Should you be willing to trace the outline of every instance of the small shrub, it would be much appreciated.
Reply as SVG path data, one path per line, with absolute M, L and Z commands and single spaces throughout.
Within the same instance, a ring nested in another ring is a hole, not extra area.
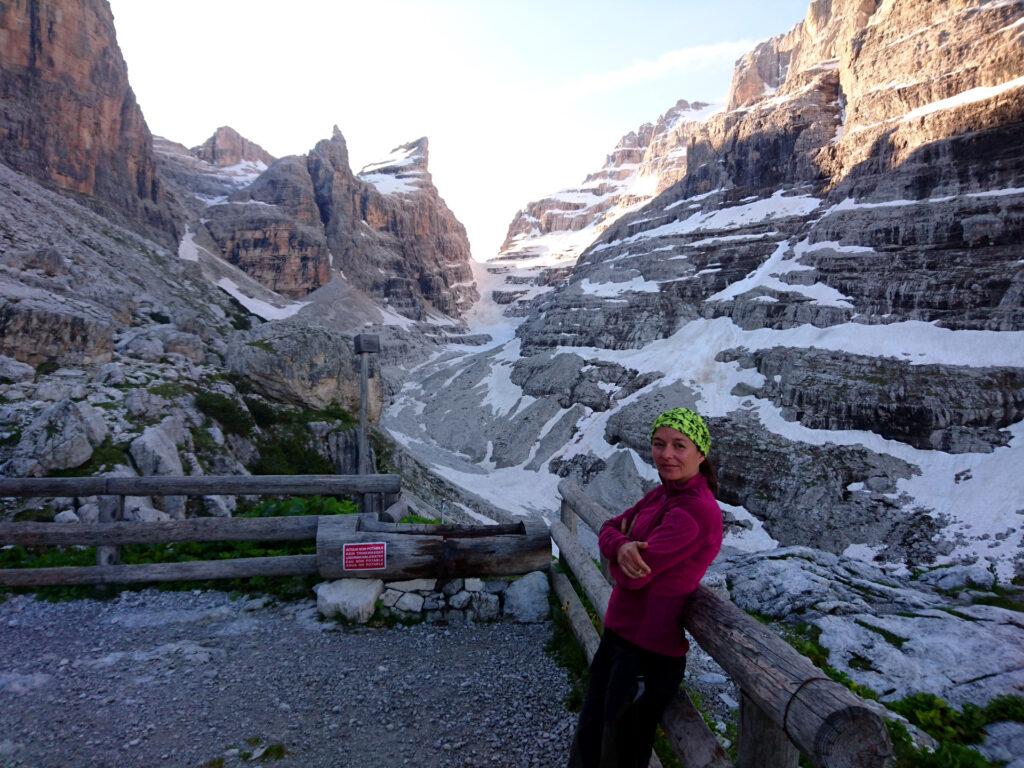
M 255 426 L 251 413 L 239 406 L 234 399 L 223 394 L 207 391 L 197 393 L 195 399 L 196 405 L 205 415 L 219 423 L 226 432 L 244 437 L 250 436 Z
M 60 365 L 54 361 L 46 361 L 36 366 L 35 372 L 35 380 L 38 381 L 40 377 L 52 374 L 60 368 Z
M 273 434 L 264 436 L 258 443 L 260 457 L 251 468 L 252 473 L 258 475 L 334 474 L 334 468 L 330 461 L 321 455 L 314 447 L 312 437 L 303 427 L 275 430 Z
M 164 382 L 148 388 L 147 391 L 151 394 L 168 399 L 173 399 L 187 395 L 189 391 L 185 386 L 178 382 Z

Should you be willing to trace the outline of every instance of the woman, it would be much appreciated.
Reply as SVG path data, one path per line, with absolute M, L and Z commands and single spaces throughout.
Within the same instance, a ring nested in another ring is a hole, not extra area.
M 608 560 L 614 585 L 605 618 L 605 631 L 591 666 L 589 686 L 570 753 L 570 768 L 648 768 L 657 723 L 682 682 L 688 645 L 680 623 L 683 606 L 720 550 L 722 540 L 722 515 L 714 496 L 718 489 L 715 470 L 707 458 L 711 439 L 703 418 L 689 409 L 677 408 L 658 415 L 651 428 L 652 457 L 662 483 L 625 512 L 605 522 L 599 533 L 599 549 Z

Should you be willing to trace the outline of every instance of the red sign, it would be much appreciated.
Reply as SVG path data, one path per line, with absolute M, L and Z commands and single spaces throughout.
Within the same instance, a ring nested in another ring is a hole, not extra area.
M 349 543 L 343 544 L 343 569 L 347 571 L 383 569 L 386 567 L 386 542 L 365 542 L 361 543 Z

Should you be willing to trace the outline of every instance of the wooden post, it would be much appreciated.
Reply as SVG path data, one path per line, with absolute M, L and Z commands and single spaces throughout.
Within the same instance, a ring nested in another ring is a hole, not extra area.
M 749 696 L 741 692 L 738 729 L 738 747 L 736 768 L 797 768 L 799 761 L 799 752 L 782 729 L 772 722 Z
M 114 496 L 115 504 L 112 511 L 109 505 L 100 504 L 98 523 L 123 522 L 125 499 L 123 495 Z M 115 545 L 98 546 L 96 551 L 98 567 L 118 565 L 120 561 L 120 547 Z
M 369 353 L 380 353 L 380 336 L 373 334 L 357 334 L 354 339 L 354 349 L 360 360 L 360 392 L 358 438 L 358 474 L 363 475 L 373 475 L 376 471 L 371 457 L 368 433 L 368 403 Z M 360 497 L 360 511 L 364 514 L 379 514 L 383 509 L 383 500 L 378 494 L 372 496 L 365 494 Z
M 577 533 L 577 517 L 571 506 L 564 498 L 561 503 L 560 512 L 560 518 L 562 523 L 574 537 Z

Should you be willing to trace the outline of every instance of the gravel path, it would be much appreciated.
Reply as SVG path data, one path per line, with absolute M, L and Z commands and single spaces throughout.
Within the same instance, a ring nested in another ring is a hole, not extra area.
M 425 625 L 390 629 L 351 628 L 319 621 L 312 602 L 268 606 L 263 599 L 235 599 L 222 592 L 181 593 L 149 590 L 125 593 L 111 601 L 77 601 L 52 604 L 17 595 L 0 604 L 0 766 L 42 768 L 80 766 L 235 766 L 247 764 L 246 756 L 266 752 L 252 763 L 309 768 L 361 768 L 485 766 L 517 768 L 564 765 L 575 717 L 563 707 L 568 687 L 566 675 L 544 652 L 551 625 L 486 624 L 444 628 Z

